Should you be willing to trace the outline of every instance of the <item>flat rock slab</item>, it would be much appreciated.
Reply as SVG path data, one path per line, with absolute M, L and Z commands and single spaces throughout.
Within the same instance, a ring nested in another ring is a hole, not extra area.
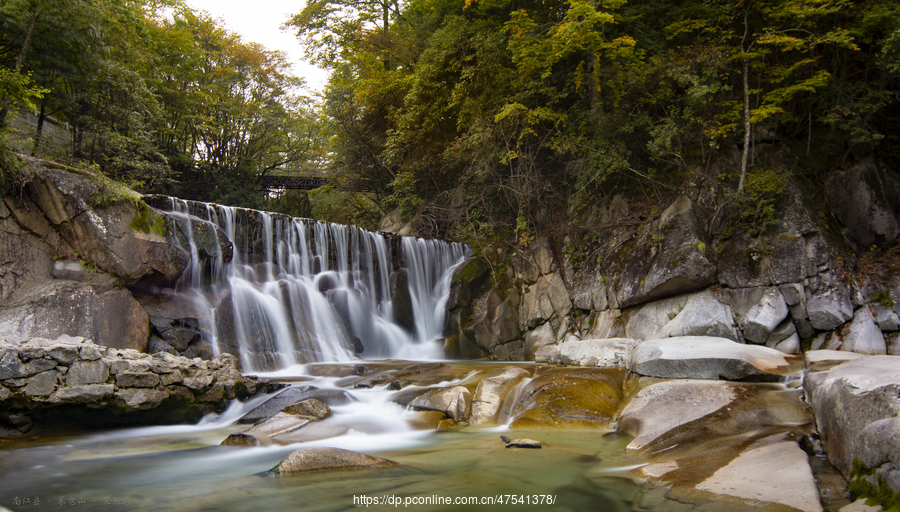
M 542 448 L 542 443 L 536 440 L 525 438 L 519 438 L 517 439 L 512 439 L 506 443 L 505 447 L 508 448 L 516 447 L 519 448 Z
M 817 486 L 808 462 L 808 455 L 793 441 L 769 442 L 770 437 L 757 442 L 697 486 L 698 490 L 755 501 L 782 504 L 801 511 L 816 512 L 823 510 L 819 497 Z
M 280 463 L 269 472 L 276 475 L 284 475 L 316 471 L 371 468 L 390 467 L 398 464 L 393 461 L 339 448 L 324 447 L 320 448 L 304 448 L 293 451 Z
M 511 427 L 517 429 L 560 429 L 573 428 L 577 429 L 592 428 L 609 429 L 614 428 L 616 414 L 622 399 L 622 387 L 625 371 L 621 369 L 601 368 L 566 368 L 538 367 L 532 380 L 525 385 L 518 402 L 513 409 Z
M 725 338 L 690 336 L 650 340 L 642 343 L 633 351 L 629 366 L 630 371 L 641 375 L 664 378 L 744 380 L 763 381 L 776 381 L 800 371 L 804 365 L 801 357 L 787 355 L 777 350 L 761 346 L 740 344 Z

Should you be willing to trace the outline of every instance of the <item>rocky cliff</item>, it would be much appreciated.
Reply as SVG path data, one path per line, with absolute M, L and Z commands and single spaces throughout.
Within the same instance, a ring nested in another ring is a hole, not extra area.
M 802 348 L 824 348 L 867 354 L 900 354 L 900 260 L 896 244 L 900 211 L 894 191 L 900 181 L 872 159 L 829 177 L 823 194 L 799 180 L 788 181 L 772 205 L 769 225 L 761 229 L 740 219 L 742 212 L 730 204 L 732 199 L 714 179 L 698 178 L 667 203 L 649 208 L 619 194 L 590 204 L 573 204 L 555 236 L 539 238 L 526 247 L 480 246 L 480 255 L 459 273 L 450 306 L 453 313 L 447 341 L 448 352 L 463 357 L 587 364 L 587 344 L 608 346 L 613 338 L 621 344 L 678 336 L 714 336 L 799 354 Z M 730 222 L 722 213 L 732 211 Z

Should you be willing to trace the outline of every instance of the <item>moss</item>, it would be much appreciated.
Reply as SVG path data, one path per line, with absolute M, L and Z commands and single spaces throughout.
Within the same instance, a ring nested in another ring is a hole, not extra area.
M 153 233 L 162 236 L 166 235 L 166 222 L 164 217 L 154 213 L 152 209 L 142 201 L 137 201 L 137 212 L 129 224 L 130 229 L 144 233 Z
M 850 490 L 853 497 L 857 499 L 866 497 L 868 506 L 881 505 L 885 512 L 900 512 L 900 492 L 895 492 L 881 475 L 877 475 L 875 469 L 870 469 L 860 462 L 859 459 L 854 459 L 851 472 L 850 485 Z M 874 479 L 877 483 L 877 485 L 871 481 Z
M 890 291 L 886 289 L 879 289 L 872 293 L 872 301 L 880 304 L 886 307 L 891 308 L 895 305 Z

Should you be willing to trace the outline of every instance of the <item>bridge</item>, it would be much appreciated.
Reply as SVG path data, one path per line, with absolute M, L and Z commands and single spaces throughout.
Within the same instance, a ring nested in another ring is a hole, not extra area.
M 268 190 L 290 189 L 303 190 L 312 190 L 326 185 L 330 185 L 337 189 L 346 191 L 363 192 L 372 191 L 368 187 L 348 186 L 343 184 L 339 181 L 322 174 L 318 174 L 305 171 L 291 171 L 276 169 L 263 174 L 259 177 L 258 181 L 260 188 Z

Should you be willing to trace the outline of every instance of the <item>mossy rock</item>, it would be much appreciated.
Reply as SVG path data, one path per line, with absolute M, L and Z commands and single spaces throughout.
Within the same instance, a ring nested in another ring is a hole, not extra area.
M 606 429 L 613 428 L 617 411 L 622 399 L 622 387 L 625 373 L 622 369 L 599 368 L 563 368 L 541 367 L 525 388 L 520 399 L 513 412 L 512 428 L 529 429 Z

